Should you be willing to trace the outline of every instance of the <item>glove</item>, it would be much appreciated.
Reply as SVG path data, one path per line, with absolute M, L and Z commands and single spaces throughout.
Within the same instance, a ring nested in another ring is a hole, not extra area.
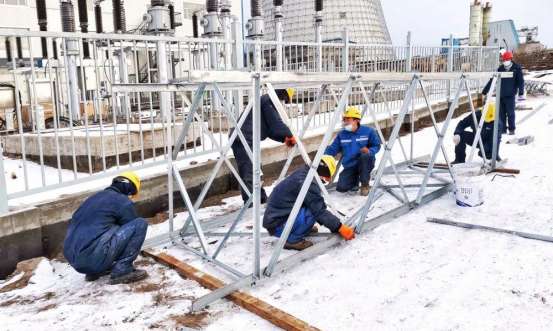
M 361 150 L 361 153 L 365 154 L 369 154 L 370 151 L 369 150 L 367 147 L 363 147 Z
M 296 145 L 296 140 L 294 136 L 290 137 L 286 137 L 285 139 L 285 142 L 284 142 L 287 147 L 290 148 L 291 148 Z
M 453 138 L 453 141 L 455 145 L 458 145 L 459 144 L 461 139 L 460 135 L 456 134 L 455 134 Z
M 519 95 L 517 100 L 518 102 L 525 101 L 526 101 L 526 97 L 523 95 Z
M 354 230 L 346 225 L 342 225 L 339 230 L 340 235 L 345 238 L 346 241 L 349 240 L 353 239 L 355 236 Z

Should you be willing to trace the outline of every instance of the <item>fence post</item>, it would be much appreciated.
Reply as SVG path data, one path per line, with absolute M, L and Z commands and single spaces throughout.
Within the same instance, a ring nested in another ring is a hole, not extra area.
M 231 33 L 232 31 L 231 37 L 234 41 L 233 45 L 232 64 L 234 69 L 236 70 L 244 67 L 244 52 L 242 40 L 242 27 L 240 22 L 237 17 L 233 17 L 232 26 Z M 234 90 L 234 99 L 236 103 L 235 110 L 235 114 L 236 118 L 238 118 L 243 108 L 243 90 Z
M 406 41 L 407 46 L 406 51 L 407 52 L 406 57 L 406 72 L 411 72 L 412 70 L 412 56 L 411 37 L 411 31 L 408 31 L 407 38 L 407 43 Z
M 344 44 L 342 52 L 342 72 L 349 72 L 349 45 L 348 47 L 349 41 L 349 31 L 347 27 L 344 27 L 343 34 L 343 40 Z
M 448 51 L 447 64 L 447 72 L 453 72 L 453 36 L 454 35 L 450 34 Z M 451 80 L 448 80 L 447 85 L 447 101 L 450 102 L 451 100 Z
M 0 141 L 0 214 L 3 214 L 8 212 L 9 210 L 7 194 L 6 181 L 4 166 L 3 155 L 3 142 L 1 138 Z

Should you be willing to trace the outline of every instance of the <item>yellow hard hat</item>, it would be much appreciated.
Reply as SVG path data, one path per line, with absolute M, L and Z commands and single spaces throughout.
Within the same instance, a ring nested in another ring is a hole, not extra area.
M 495 103 L 490 103 L 487 111 L 485 115 L 485 121 L 487 122 L 491 122 L 495 120 Z
M 318 166 L 317 171 L 319 175 L 327 178 L 330 180 L 334 175 L 336 170 L 336 161 L 333 156 L 327 155 L 323 155 L 321 161 Z
M 361 113 L 358 109 L 354 108 L 350 108 L 344 113 L 343 118 L 354 118 L 362 120 L 361 119 Z
M 132 172 L 124 172 L 114 178 L 114 180 L 123 178 L 126 179 L 134 185 L 136 189 L 136 194 L 131 195 L 130 199 L 135 199 L 139 197 L 140 193 L 140 180 L 136 173 Z
M 292 100 L 293 94 L 294 96 L 295 90 L 292 88 L 287 88 L 285 89 L 288 95 L 290 100 Z

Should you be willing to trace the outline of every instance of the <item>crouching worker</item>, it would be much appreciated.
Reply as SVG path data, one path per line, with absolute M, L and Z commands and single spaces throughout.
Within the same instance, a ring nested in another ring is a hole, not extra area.
M 338 232 L 347 240 L 354 239 L 354 232 L 352 228 L 342 224 L 338 218 L 328 211 L 319 187 L 314 178 L 310 185 L 302 205 L 293 225 L 284 248 L 295 250 L 302 250 L 314 245 L 303 238 L 310 232 L 318 232 L 318 228 L 314 225 L 316 222 L 326 227 L 332 232 Z M 263 227 L 267 229 L 270 235 L 280 237 L 283 232 L 287 220 L 290 214 L 309 171 L 309 167 L 305 166 L 298 169 L 276 186 L 270 195 L 263 220 Z M 322 180 L 329 181 L 334 174 L 336 167 L 336 162 L 332 156 L 324 155 L 317 169 L 317 173 Z
M 465 163 L 466 153 L 466 146 L 472 146 L 475 139 L 477 128 L 473 120 L 472 113 L 461 120 L 456 127 L 454 134 L 453 141 L 456 146 L 455 149 L 455 159 L 451 164 Z M 495 105 L 490 103 L 480 135 L 482 139 L 485 155 L 488 160 L 492 159 L 494 125 L 495 115 Z M 497 150 L 498 154 L 496 160 L 501 161 L 499 154 L 499 149 L 501 138 L 501 130 L 498 131 Z M 479 123 L 482 116 L 481 111 L 475 112 L 477 121 Z M 483 157 L 479 142 L 477 145 L 479 151 L 478 155 Z M 500 130 L 502 126 L 501 120 L 497 119 L 499 122 L 499 126 Z M 472 131 L 466 131 L 464 130 L 470 127 Z
M 381 147 L 381 142 L 377 134 L 374 129 L 360 125 L 361 118 L 361 114 L 359 110 L 355 108 L 350 108 L 343 116 L 343 120 L 344 130 L 340 131 L 332 144 L 326 149 L 325 154 L 334 156 L 340 152 L 342 153 L 342 164 L 344 169 L 340 174 L 336 190 L 339 192 L 347 192 L 358 187 L 361 181 L 361 189 L 360 194 L 364 196 L 368 196 L 370 188 L 369 183 L 371 173 L 374 168 L 376 160 L 375 156 L 379 151 Z
M 131 200 L 139 197 L 140 187 L 140 180 L 134 172 L 126 172 L 114 178 L 111 185 L 102 191 L 95 194 L 84 201 L 73 215 L 71 223 L 68 229 L 63 251 L 65 257 L 69 263 L 77 272 L 85 274 L 85 281 L 93 281 L 104 275 L 111 274 L 109 284 L 129 283 L 140 280 L 147 276 L 146 271 L 134 269 L 133 262 L 136 258 L 145 239 L 147 227 L 147 221 L 142 218 L 138 218 Z

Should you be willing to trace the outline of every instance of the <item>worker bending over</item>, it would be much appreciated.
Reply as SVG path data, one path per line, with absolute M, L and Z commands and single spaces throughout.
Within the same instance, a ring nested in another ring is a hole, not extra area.
M 297 143 L 290 130 L 284 123 L 278 113 L 269 95 L 266 94 L 260 97 L 261 109 L 260 141 L 263 141 L 268 137 L 273 140 L 285 143 L 288 148 L 291 148 Z M 253 164 L 241 140 L 237 137 L 232 146 L 234 156 L 237 163 L 239 175 L 250 192 L 252 192 L 253 176 Z M 241 128 L 241 130 L 251 150 L 253 150 L 253 131 L 252 120 L 253 112 L 250 111 Z M 281 102 L 290 103 L 294 93 L 292 88 L 275 90 L 277 96 Z M 267 197 L 265 190 L 261 187 L 261 203 L 266 203 Z M 244 203 L 248 200 L 248 196 L 242 187 L 241 192 Z M 234 128 L 229 132 L 232 135 Z
M 381 147 L 381 142 L 375 130 L 369 127 L 360 125 L 361 118 L 361 114 L 359 110 L 355 108 L 349 108 L 343 116 L 343 120 L 344 130 L 340 131 L 331 145 L 326 149 L 325 154 L 334 156 L 340 152 L 342 153 L 342 165 L 344 169 L 340 174 L 336 190 L 339 192 L 347 192 L 358 187 L 360 181 L 361 183 L 361 195 L 367 196 L 370 189 L 369 182 L 371 173 L 374 168 L 376 159 L 375 156 L 379 151 Z
M 285 249 L 302 250 L 312 246 L 312 243 L 303 238 L 310 232 L 318 232 L 318 228 L 313 225 L 317 222 L 325 226 L 332 232 L 338 232 L 347 240 L 354 239 L 354 234 L 353 229 L 341 223 L 339 219 L 326 209 L 326 205 L 318 185 L 315 178 L 313 178 L 291 230 L 284 247 Z M 263 220 L 263 227 L 267 229 L 270 235 L 278 237 L 282 235 L 286 222 L 299 195 L 310 168 L 305 165 L 294 172 L 275 187 L 269 199 Z M 329 181 L 334 174 L 336 167 L 336 160 L 331 156 L 325 154 L 317 168 L 317 173 L 322 180 Z
M 476 136 L 477 127 L 471 114 L 461 120 L 456 127 L 454 133 L 453 141 L 456 146 L 455 149 L 455 159 L 451 164 L 465 163 L 466 155 L 466 146 L 472 146 L 473 143 Z M 484 151 L 487 159 L 492 159 L 494 125 L 495 115 L 495 105 L 490 103 L 480 135 L 482 139 L 482 143 L 484 147 Z M 498 132 L 497 149 L 497 161 L 501 161 L 499 154 L 499 149 L 501 138 L 501 131 Z M 481 111 L 476 111 L 476 119 L 479 124 L 482 115 Z M 479 142 L 477 145 L 479 151 L 478 155 L 483 157 Z M 500 119 L 498 125 L 500 129 L 502 124 Z M 464 131 L 470 127 L 472 131 Z
M 114 178 L 110 186 L 86 199 L 73 215 L 64 244 L 63 253 L 68 262 L 77 272 L 85 274 L 85 281 L 93 281 L 104 275 L 111 273 L 109 284 L 129 283 L 140 280 L 147 276 L 146 271 L 133 268 L 133 263 L 139 253 L 146 236 L 147 224 L 146 220 L 137 216 L 131 199 L 138 198 L 140 191 L 140 180 L 134 172 L 126 172 Z

